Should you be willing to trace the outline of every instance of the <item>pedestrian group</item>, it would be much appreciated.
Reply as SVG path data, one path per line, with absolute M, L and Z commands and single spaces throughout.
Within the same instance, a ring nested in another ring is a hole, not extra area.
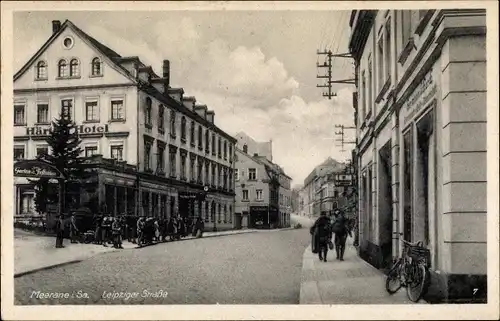
M 334 245 L 335 247 L 337 260 L 343 261 L 347 236 L 348 235 L 352 237 L 351 226 L 350 228 L 349 220 L 341 209 L 335 209 L 333 213 L 330 217 L 326 215 L 326 212 L 322 212 L 319 218 L 318 218 L 310 229 L 310 233 L 312 236 L 312 252 L 318 254 L 320 261 L 327 262 L 327 255 L 329 249 L 333 250 Z M 334 244 L 332 241 L 333 235 L 334 233 Z

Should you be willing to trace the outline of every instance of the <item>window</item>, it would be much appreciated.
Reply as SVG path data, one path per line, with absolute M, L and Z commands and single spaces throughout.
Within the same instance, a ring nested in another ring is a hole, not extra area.
M 68 119 L 72 119 L 73 109 L 73 101 L 70 99 L 65 99 L 61 101 L 62 109 L 62 117 Z
M 163 146 L 157 145 L 157 171 L 163 173 L 164 173 L 165 165 L 164 167 L 165 153 L 165 149 Z
M 259 200 L 263 200 L 263 190 L 261 189 L 257 189 L 256 192 L 256 199 Z
M 209 167 L 210 167 L 209 163 L 206 163 L 205 166 L 205 180 L 204 184 L 207 185 L 209 185 L 209 181 L 210 177 L 209 174 Z
M 186 156 L 187 155 L 181 154 L 181 169 L 180 167 L 181 173 L 181 178 L 182 180 L 186 180 Z
M 37 158 L 39 156 L 47 155 L 48 153 L 48 146 L 37 146 L 36 151 Z
M 14 125 L 25 125 L 25 105 L 14 105 Z
M 186 118 L 183 116 L 182 115 L 181 122 L 181 140 L 182 142 L 186 142 Z
M 377 46 L 377 59 L 378 63 L 377 67 L 378 71 L 378 85 L 377 87 L 379 92 L 381 91 L 384 85 L 384 58 L 383 35 L 381 36 L 379 40 Z
M 85 157 L 92 157 L 93 155 L 97 155 L 98 151 L 98 150 L 97 146 L 86 146 L 85 149 Z
M 363 70 L 361 73 L 361 106 L 360 111 L 361 123 L 364 123 L 367 112 L 366 113 L 367 107 L 366 87 L 365 71 Z
M 46 79 L 48 78 L 47 73 L 47 65 L 45 61 L 41 61 L 37 63 L 36 72 L 36 78 L 39 79 Z
M 70 62 L 70 75 L 71 77 L 75 77 L 79 76 L 79 61 L 76 59 L 72 59 Z
M 92 65 L 91 67 L 92 71 L 91 75 L 94 76 L 98 76 L 102 75 L 101 72 L 102 72 L 101 67 L 101 62 L 99 58 L 97 57 L 95 57 L 92 61 Z
M 212 164 L 212 171 L 211 175 L 212 173 L 211 185 L 215 186 L 216 184 L 216 164 Z
M 198 173 L 197 171 L 198 176 L 197 181 L 198 179 L 198 183 L 203 184 L 203 160 L 199 159 L 198 160 L 198 165 L 197 163 L 198 169 Z M 208 169 L 206 175 L 206 177 L 208 177 Z
M 193 121 L 191 121 L 190 132 L 190 142 L 191 146 L 195 147 L 195 122 Z
M 224 141 L 224 145 L 223 143 L 224 149 L 223 148 L 224 155 L 224 160 L 227 160 L 227 141 Z
M 212 155 L 215 156 L 216 154 L 216 140 L 215 135 L 216 134 L 212 133 L 212 145 L 211 143 L 212 149 Z
M 159 107 L 158 124 L 158 129 L 160 132 L 164 132 L 164 106 L 160 104 Z
M 411 19 L 412 15 L 412 11 L 410 10 L 402 10 L 401 13 L 402 36 L 402 43 L 403 49 L 410 40 L 412 35 L 412 23 Z
M 223 207 L 224 217 L 224 223 L 228 222 L 227 221 L 227 206 L 225 203 Z
M 234 171 L 234 176 L 236 181 L 240 180 L 239 179 L 239 171 L 240 170 L 236 169 Z
M 14 146 L 14 150 L 13 157 L 14 155 L 14 160 L 21 160 L 25 158 L 25 146 Z
M 151 98 L 147 97 L 146 99 L 145 112 L 145 124 L 149 126 L 152 126 L 152 102 Z
M 209 148 L 210 144 L 209 133 L 208 128 L 205 132 L 205 150 L 206 154 L 209 154 L 210 152 L 210 146 Z
M 147 171 L 151 170 L 151 150 L 152 148 L 151 143 L 147 142 L 144 142 L 144 170 Z
M 247 201 L 249 199 L 249 195 L 248 190 L 242 190 L 242 194 L 243 200 Z
M 170 134 L 174 139 L 176 136 L 176 131 L 175 127 L 176 119 L 176 114 L 174 110 L 171 110 L 170 115 Z
M 170 176 L 172 177 L 176 177 L 176 150 L 171 149 L 169 155 L 170 172 Z
M 97 101 L 86 101 L 86 121 L 97 121 L 99 120 L 99 116 L 98 103 Z
M 244 153 L 248 153 L 248 148 L 247 144 L 244 144 L 243 147 L 243 151 Z
M 191 181 L 195 181 L 196 177 L 195 168 L 195 158 L 191 158 L 190 161 L 190 179 Z
M 225 167 L 223 170 L 223 188 L 226 189 L 227 189 L 227 185 L 228 177 L 227 169 Z
M 229 161 L 232 162 L 233 154 L 233 149 L 231 143 L 229 146 Z
M 201 126 L 198 126 L 198 146 L 199 150 L 202 150 L 203 148 L 203 131 Z
M 58 66 L 58 76 L 59 78 L 63 78 L 68 76 L 67 63 L 64 59 L 63 59 L 59 61 Z
M 372 109 L 372 105 L 374 101 L 372 93 L 372 87 L 373 83 L 372 74 L 372 59 L 370 56 L 368 59 L 368 72 L 367 91 L 367 105 L 368 113 L 371 113 Z
M 48 123 L 48 104 L 44 103 L 40 103 L 38 104 L 37 105 L 37 123 L 41 124 Z
M 218 141 L 218 153 L 217 153 L 219 158 L 223 157 L 222 156 L 221 145 L 221 139 L 219 136 Z
M 112 100 L 111 103 L 111 119 L 114 120 L 123 120 L 124 118 L 124 109 L 123 100 L 119 99 L 121 100 Z
M 218 186 L 221 187 L 223 186 L 223 179 L 222 168 L 220 164 L 218 167 Z
M 232 223 L 232 207 L 233 206 L 229 205 L 229 223 Z
M 391 47 L 390 49 L 391 43 L 391 21 L 392 20 L 388 19 L 385 26 L 385 33 L 386 31 L 385 38 L 385 53 L 384 51 L 385 57 L 385 63 L 386 81 L 391 79 L 392 68 L 391 59 Z
M 251 180 L 256 180 L 256 169 L 254 168 L 249 168 L 248 175 L 248 179 Z
M 123 145 L 112 145 L 111 148 L 111 158 L 120 161 L 124 160 L 123 159 Z

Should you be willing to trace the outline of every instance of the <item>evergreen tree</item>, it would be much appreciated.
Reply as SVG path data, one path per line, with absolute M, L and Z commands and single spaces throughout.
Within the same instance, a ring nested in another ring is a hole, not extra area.
M 61 113 L 59 117 L 52 122 L 52 130 L 49 136 L 46 140 L 50 148 L 51 152 L 39 156 L 38 159 L 45 161 L 58 169 L 64 176 L 64 211 L 70 206 L 73 199 L 78 197 L 80 190 L 80 180 L 84 178 L 85 172 L 82 165 L 85 158 L 80 157 L 82 150 L 80 146 L 81 142 L 76 125 L 65 113 Z M 35 201 L 38 211 L 46 211 L 46 203 L 54 203 L 58 201 L 58 195 L 59 185 L 51 183 L 46 179 L 39 179 L 36 183 L 37 196 L 35 197 Z

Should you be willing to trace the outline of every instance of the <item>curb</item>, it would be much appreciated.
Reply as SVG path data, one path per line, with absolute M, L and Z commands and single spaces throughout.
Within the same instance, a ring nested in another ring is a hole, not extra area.
M 78 260 L 73 260 L 66 262 L 56 264 L 30 270 L 14 274 L 14 278 L 17 278 L 26 275 L 35 273 L 40 271 L 52 269 L 54 268 L 72 264 L 81 262 L 85 259 L 76 259 Z
M 323 302 L 320 295 L 317 281 L 306 282 L 302 281 L 304 278 L 303 276 L 305 268 L 303 267 L 310 265 L 309 262 L 310 259 L 306 256 L 306 252 L 311 251 L 311 245 L 308 245 L 303 254 L 302 266 L 301 273 L 301 279 L 299 299 L 299 304 L 323 304 Z

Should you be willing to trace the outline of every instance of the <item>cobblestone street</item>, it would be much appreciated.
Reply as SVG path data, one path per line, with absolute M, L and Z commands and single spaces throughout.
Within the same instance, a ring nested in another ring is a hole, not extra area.
M 299 298 L 301 269 L 303 252 L 309 241 L 309 234 L 305 228 L 300 230 L 273 231 L 167 243 L 141 249 L 133 249 L 101 254 L 79 263 L 26 275 L 15 279 L 15 304 L 216 304 L 299 304 Z M 49 299 L 36 298 L 46 293 L 55 294 L 68 293 L 69 298 Z M 103 298 L 103 294 L 120 292 L 133 297 L 111 298 Z

